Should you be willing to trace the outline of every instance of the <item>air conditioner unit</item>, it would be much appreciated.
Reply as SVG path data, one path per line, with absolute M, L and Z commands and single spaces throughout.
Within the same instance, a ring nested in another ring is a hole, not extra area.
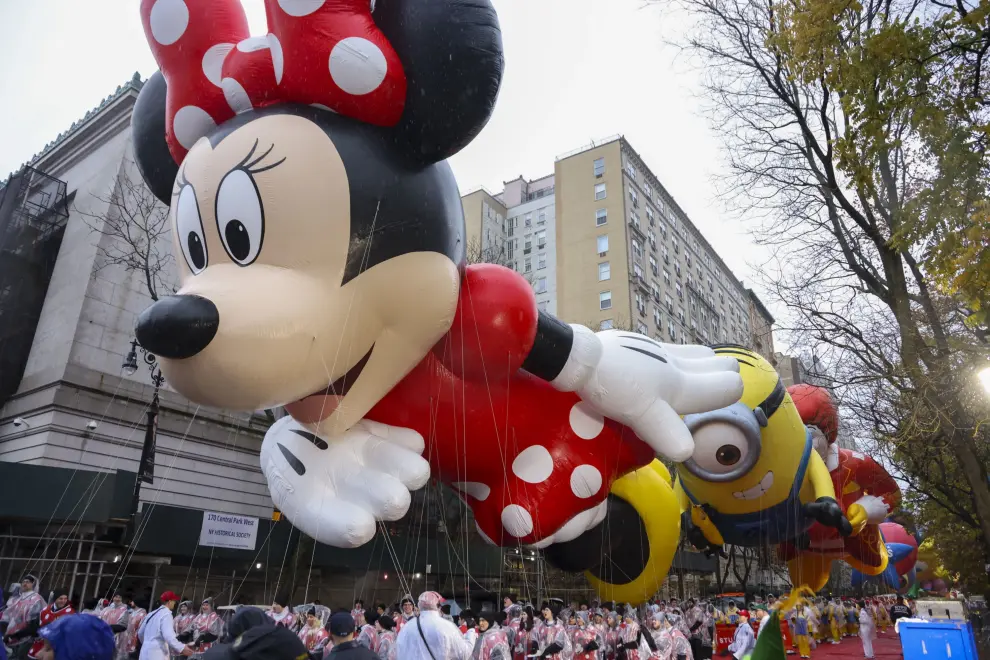
M 607 256 L 607 251 L 605 252 L 599 252 L 599 257 L 603 257 Z

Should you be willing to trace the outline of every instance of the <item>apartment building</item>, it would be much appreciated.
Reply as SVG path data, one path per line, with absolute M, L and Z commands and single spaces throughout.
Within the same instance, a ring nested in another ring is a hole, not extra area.
M 616 136 L 557 157 L 553 175 L 530 181 L 521 178 L 505 183 L 505 189 L 496 195 L 481 189 L 463 197 L 469 238 L 489 248 L 482 253 L 505 254 L 501 262 L 531 277 L 542 308 L 567 321 L 585 324 L 594 329 L 628 328 L 670 343 L 735 343 L 751 347 L 773 361 L 772 317 L 753 291 L 739 281 L 625 138 Z M 487 214 L 505 213 L 503 234 L 499 234 Z
M 462 201 L 467 229 L 467 254 L 469 263 L 481 261 L 505 265 L 524 275 L 533 287 L 539 308 L 557 316 L 557 267 L 554 174 L 533 180 L 527 180 L 521 176 L 512 181 L 505 182 L 503 192 L 494 194 L 483 188 L 473 191 L 462 197 Z

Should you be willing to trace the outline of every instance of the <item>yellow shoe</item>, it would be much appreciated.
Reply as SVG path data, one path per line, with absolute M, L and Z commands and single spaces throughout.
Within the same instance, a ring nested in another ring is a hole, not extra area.
M 603 523 L 570 542 L 551 545 L 543 553 L 552 565 L 567 571 L 585 570 L 585 575 L 602 600 L 637 605 L 647 601 L 659 590 L 672 564 L 680 534 L 680 507 L 673 490 L 670 472 L 656 459 L 651 464 L 614 481 L 608 500 L 608 512 Z

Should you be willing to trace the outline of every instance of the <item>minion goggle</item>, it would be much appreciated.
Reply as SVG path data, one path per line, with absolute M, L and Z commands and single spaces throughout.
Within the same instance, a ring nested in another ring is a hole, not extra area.
M 784 401 L 787 391 L 779 378 L 772 392 L 753 410 L 740 401 L 725 408 L 705 413 L 686 415 L 684 421 L 695 441 L 695 451 L 692 457 L 682 464 L 685 469 L 698 478 L 710 482 L 731 482 L 748 473 L 759 460 L 762 448 L 761 429 L 766 427 L 770 418 Z

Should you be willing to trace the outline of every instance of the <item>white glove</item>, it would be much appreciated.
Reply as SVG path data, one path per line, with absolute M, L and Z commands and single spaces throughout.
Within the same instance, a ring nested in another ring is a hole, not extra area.
M 679 416 L 716 410 L 737 402 L 744 392 L 736 358 L 716 355 L 713 350 L 703 346 L 663 344 L 636 333 L 610 329 L 594 334 L 584 326 L 572 325 L 574 340 L 568 362 L 552 384 L 559 390 L 575 392 L 602 415 L 629 427 L 658 454 L 676 462 L 685 461 L 693 455 L 694 443 L 690 433 Z
M 411 499 L 410 491 L 423 487 L 430 478 L 430 465 L 421 455 L 425 448 L 423 437 L 413 430 L 362 420 L 342 435 L 327 439 L 317 436 L 289 416 L 277 421 L 266 434 L 261 451 L 261 464 L 274 503 L 297 528 L 321 543 L 342 548 L 358 547 L 373 538 L 378 520 L 397 521 L 407 513 Z

